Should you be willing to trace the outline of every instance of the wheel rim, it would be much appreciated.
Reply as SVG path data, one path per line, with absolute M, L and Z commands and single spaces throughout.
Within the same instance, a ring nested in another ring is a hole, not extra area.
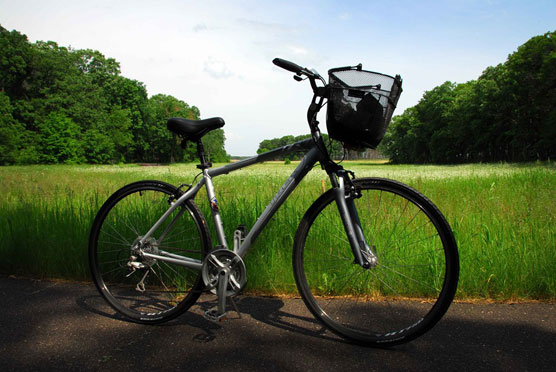
M 304 243 L 301 279 L 307 287 L 307 298 L 316 316 L 338 333 L 357 340 L 373 342 L 387 342 L 406 337 L 415 337 L 440 318 L 448 304 L 442 304 L 436 299 L 445 297 L 448 259 L 444 246 L 447 242 L 446 234 L 438 217 L 432 216 L 430 207 L 422 208 L 423 201 L 409 195 L 403 196 L 394 189 L 382 187 L 362 190 L 363 196 L 355 202 L 367 241 L 378 258 L 377 267 L 365 269 L 353 263 L 353 256 L 336 206 L 332 199 L 319 211 L 315 212 L 316 217 L 310 226 Z
M 133 318 L 161 318 L 178 309 L 198 290 L 201 283 L 199 272 L 185 267 L 154 259 L 141 259 L 135 248 L 137 242 L 169 207 L 171 193 L 167 190 L 151 189 L 132 190 L 118 199 L 106 213 L 98 231 L 94 256 L 97 280 L 104 296 L 116 309 Z M 158 254 L 160 250 L 202 260 L 205 251 L 199 227 L 190 208 L 185 205 L 175 211 L 147 241 L 143 251 Z M 178 213 L 182 213 L 177 221 L 168 231 L 161 241 L 161 236 Z

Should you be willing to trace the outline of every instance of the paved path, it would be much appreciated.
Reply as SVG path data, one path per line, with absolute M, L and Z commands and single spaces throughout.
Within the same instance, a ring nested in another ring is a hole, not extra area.
M 0 370 L 66 371 L 115 370 L 121 371 L 172 370 L 213 371 L 368 371 L 381 370 L 450 371 L 454 370 L 523 371 L 556 371 L 556 304 L 476 305 L 454 303 L 445 317 L 432 331 L 411 343 L 390 349 L 375 349 L 352 345 L 321 329 L 305 308 L 301 300 L 258 297 L 240 297 L 238 305 L 243 314 L 242 319 L 231 319 L 221 324 L 208 323 L 201 315 L 202 309 L 214 304 L 203 298 L 192 310 L 173 321 L 160 326 L 145 326 L 123 321 L 116 316 L 98 295 L 94 286 L 86 284 L 40 281 L 0 277 Z

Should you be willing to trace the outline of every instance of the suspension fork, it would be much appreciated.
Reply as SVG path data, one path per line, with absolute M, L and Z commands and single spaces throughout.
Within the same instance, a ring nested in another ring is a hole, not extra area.
M 348 173 L 342 170 L 338 173 L 337 182 L 335 177 L 330 176 L 334 187 L 334 195 L 339 211 L 354 257 L 354 262 L 366 269 L 377 266 L 377 258 L 373 251 L 366 241 L 358 214 L 355 206 L 354 199 L 360 196 L 352 183 Z

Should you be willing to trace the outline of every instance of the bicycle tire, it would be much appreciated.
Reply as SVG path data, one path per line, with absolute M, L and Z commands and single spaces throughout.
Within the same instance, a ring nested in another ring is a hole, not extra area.
M 132 260 L 132 247 L 142 234 L 146 233 L 181 193 L 176 187 L 161 181 L 140 181 L 125 186 L 114 193 L 104 204 L 99 211 L 92 226 L 89 239 L 89 262 L 92 279 L 100 293 L 112 308 L 134 322 L 149 324 L 160 323 L 174 318 L 187 310 L 196 302 L 204 287 L 200 272 L 178 265 L 159 260 L 147 259 Z M 203 260 L 209 250 L 211 243 L 206 221 L 201 212 L 192 200 L 188 200 L 177 208 L 148 241 L 148 249 L 153 253 L 160 249 L 176 254 L 186 255 L 191 258 Z M 163 233 L 178 213 L 182 213 L 161 240 Z M 129 266 L 133 260 L 138 267 Z
M 356 264 L 331 190 L 320 196 L 307 211 L 299 225 L 294 242 L 293 262 L 296 284 L 304 302 L 313 315 L 332 331 L 350 341 L 371 346 L 387 347 L 410 341 L 430 330 L 444 315 L 452 301 L 456 291 L 459 273 L 459 260 L 456 242 L 452 230 L 444 217 L 435 205 L 418 191 L 399 182 L 380 178 L 354 179 L 354 185 L 361 190 L 362 197 L 354 200 L 367 241 L 378 258 L 377 266 L 366 270 Z

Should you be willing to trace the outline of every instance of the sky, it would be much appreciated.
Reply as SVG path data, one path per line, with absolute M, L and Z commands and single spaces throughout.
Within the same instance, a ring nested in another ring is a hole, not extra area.
M 225 121 L 226 151 L 232 155 L 254 155 L 261 140 L 291 135 L 307 134 L 306 111 L 313 94 L 307 82 L 299 83 L 292 79 L 292 74 L 273 65 L 272 59 L 279 57 L 316 70 L 326 78 L 329 68 L 362 64 L 364 69 L 391 75 L 401 74 L 403 81 L 403 90 L 395 115 L 417 104 L 423 93 L 446 81 L 461 83 L 478 78 L 486 67 L 504 62 L 508 56 L 531 37 L 556 30 L 556 1 L 454 0 L 450 1 L 382 0 L 298 1 L 168 0 L 148 1 L 108 0 L 0 0 L 0 25 L 9 30 L 15 29 L 27 36 L 30 42 L 51 40 L 76 49 L 95 49 L 119 62 L 123 76 L 145 83 L 150 96 L 157 94 L 171 95 L 199 108 L 202 118 L 221 116 Z M 322 131 L 326 133 L 325 116 L 324 111 L 319 116 Z

